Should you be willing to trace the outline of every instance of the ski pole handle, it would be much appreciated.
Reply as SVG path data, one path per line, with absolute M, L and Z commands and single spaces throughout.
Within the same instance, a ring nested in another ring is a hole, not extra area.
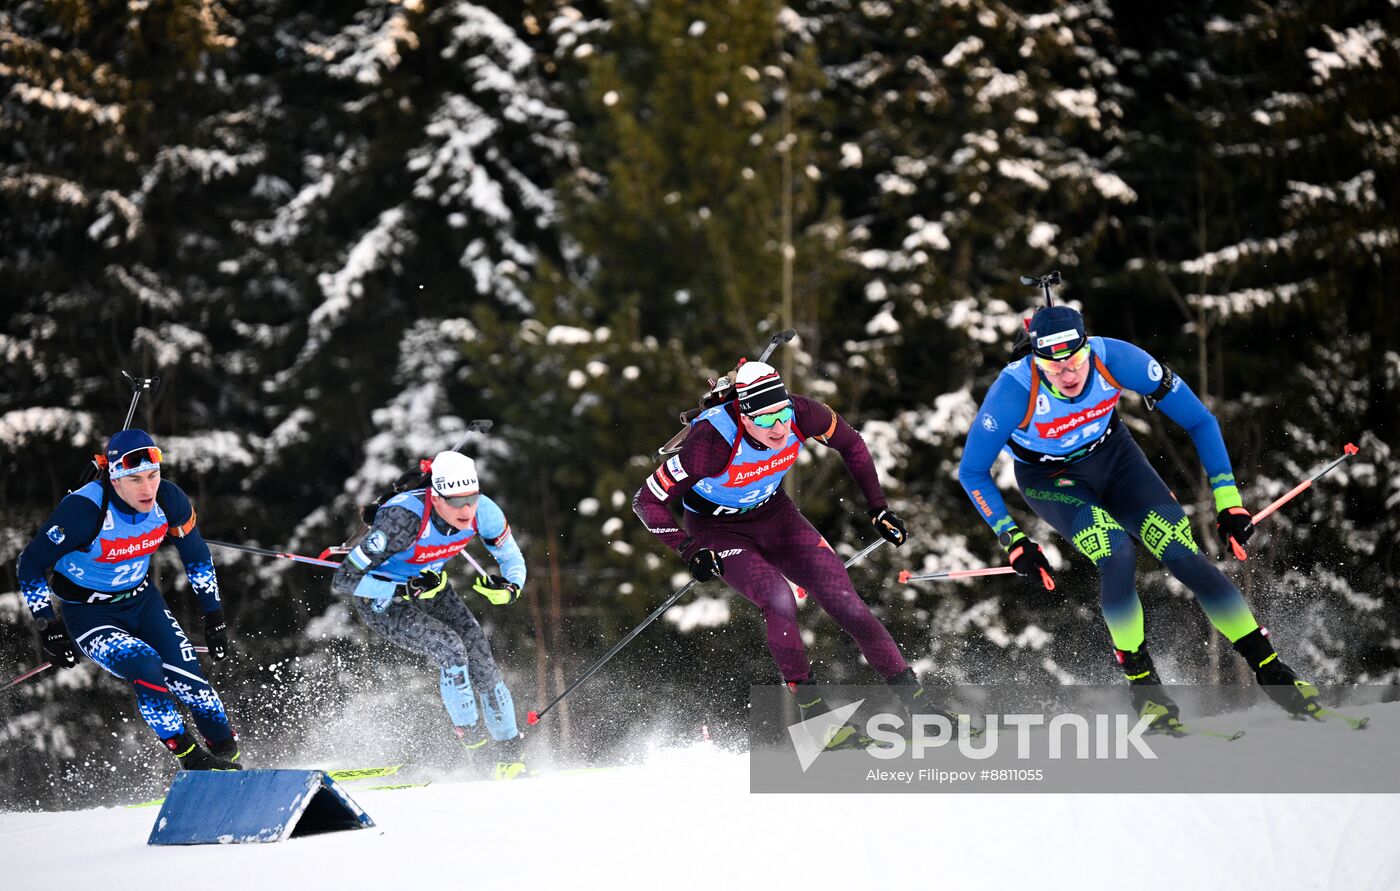
M 1256 525 L 1276 511 L 1285 504 L 1310 487 L 1313 483 L 1332 470 L 1344 461 L 1359 452 L 1359 448 L 1353 443 L 1347 443 L 1344 447 L 1344 454 L 1331 462 L 1278 499 L 1254 515 L 1252 520 Z M 1243 559 L 1237 550 L 1236 556 Z

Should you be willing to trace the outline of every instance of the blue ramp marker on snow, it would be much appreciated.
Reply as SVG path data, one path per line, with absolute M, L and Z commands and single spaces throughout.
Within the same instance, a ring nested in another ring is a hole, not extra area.
M 223 844 L 273 842 L 296 836 L 375 826 L 371 818 L 322 770 L 246 770 L 242 771 L 180 771 L 173 780 L 147 843 L 151 845 Z

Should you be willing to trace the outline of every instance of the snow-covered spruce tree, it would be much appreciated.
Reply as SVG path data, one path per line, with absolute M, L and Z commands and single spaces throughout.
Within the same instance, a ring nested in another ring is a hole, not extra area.
M 81 470 L 83 461 L 120 425 L 130 393 L 118 370 L 164 378 L 160 394 L 145 399 L 134 423 L 152 429 L 168 452 L 168 475 L 182 483 L 202 509 L 230 478 L 245 415 L 231 398 L 248 363 L 231 319 L 232 294 L 224 249 L 230 217 L 242 212 L 263 150 L 239 137 L 235 96 L 220 68 L 237 45 L 238 27 L 218 2 L 185 0 L 138 7 L 116 3 L 18 3 L 0 14 L 4 62 L 0 72 L 0 194 L 1 288 L 7 294 L 0 338 L 6 358 L 0 406 L 0 457 L 4 463 L 3 600 L 0 616 L 0 666 L 31 665 L 32 637 L 14 586 L 14 557 Z M 100 752 L 152 763 L 158 758 L 145 730 L 117 724 L 113 735 L 93 732 L 129 708 L 130 692 L 87 663 L 69 673 L 43 675 L 6 700 L 19 711 L 5 726 L 0 768 L 34 799 L 55 803 L 101 792 L 57 770 L 60 762 L 78 766 Z M 191 615 L 167 562 L 155 570 L 179 614 Z M 46 790 L 43 778 L 15 776 L 20 763 L 45 767 L 64 781 Z M 191 202 L 204 202 L 206 213 L 190 215 Z
M 840 109 L 829 163 L 841 202 L 855 273 L 834 314 L 844 324 L 841 355 L 829 357 L 849 381 L 868 421 L 861 428 L 914 533 L 899 559 L 921 554 L 927 566 L 954 568 L 1001 560 L 1001 553 L 956 483 L 956 465 L 978 401 L 1009 355 L 1013 334 L 1037 296 L 1015 282 L 1018 276 L 1062 268 L 1070 284 L 1063 294 L 1093 314 L 1097 281 L 1115 262 L 1114 240 L 1137 196 L 1117 171 L 1123 112 L 1112 59 L 1114 18 L 1104 3 L 1045 4 L 1030 11 L 997 3 L 891 4 L 817 0 L 795 6 L 810 19 Z M 1014 579 L 903 592 L 909 604 L 893 613 L 929 638 L 932 663 L 945 678 L 982 681 L 1011 676 L 1033 679 L 1088 677 L 1097 663 L 1094 593 L 1047 605 Z M 1068 588 L 1093 592 L 1091 575 L 1076 571 Z
M 345 539 L 359 527 L 357 506 L 369 502 L 404 470 L 456 441 L 467 419 L 492 418 L 502 430 L 500 395 L 487 396 L 486 361 L 508 345 L 481 337 L 479 320 L 524 319 L 537 311 L 526 290 L 543 256 L 559 255 L 552 184 L 569 152 L 569 124 L 549 95 L 525 19 L 503 17 L 485 3 L 382 3 L 347 10 L 273 8 L 257 25 L 277 53 L 266 74 L 277 83 L 277 105 L 266 110 L 279 131 L 278 152 L 265 175 L 278 200 L 269 213 L 241 227 L 270 266 L 259 287 L 280 292 L 292 315 L 283 329 L 270 333 L 279 348 L 279 365 L 269 368 L 261 396 L 270 426 L 248 489 L 274 506 L 272 518 L 258 516 L 237 532 L 313 553 Z M 261 610 L 268 652 L 308 654 L 301 662 L 335 688 L 336 651 L 326 640 L 355 635 L 345 607 L 330 598 L 325 575 L 263 562 L 257 571 L 263 583 L 245 593 Z M 360 662 L 367 687 L 381 680 L 391 689 L 398 652 L 388 650 Z M 473 440 L 468 451 L 484 448 L 483 477 L 490 492 L 510 452 Z M 498 493 L 514 528 L 522 529 L 508 493 Z M 417 675 L 398 673 L 398 682 L 412 685 Z M 533 556 L 529 537 L 521 535 L 528 559 Z M 314 624 L 317 641 L 302 634 Z
M 1393 134 L 1397 102 L 1389 88 L 1400 63 L 1396 40 L 1400 19 L 1389 5 L 1359 2 L 1324 7 L 1289 3 L 1214 5 L 1195 19 L 1174 13 L 1163 26 L 1125 37 L 1141 51 L 1123 70 L 1140 102 L 1129 114 L 1152 118 L 1134 131 L 1155 135 L 1129 147 L 1130 163 L 1145 173 L 1135 184 L 1150 215 L 1129 234 L 1144 255 L 1133 274 L 1140 293 L 1158 295 L 1138 325 L 1159 332 L 1166 349 L 1189 358 L 1178 368 L 1219 414 L 1248 506 L 1258 510 L 1356 440 L 1363 453 L 1263 524 L 1250 571 L 1236 574 L 1254 605 L 1302 670 L 1324 682 L 1364 677 L 1394 680 L 1396 669 L 1393 565 L 1400 534 L 1394 516 L 1394 370 L 1400 338 L 1385 306 L 1395 298 L 1397 173 Z M 1173 466 L 1183 473 L 1194 456 L 1168 444 Z
M 802 333 L 802 345 L 780 353 L 799 389 L 824 388 L 806 370 L 826 337 L 826 321 L 840 271 L 840 238 L 816 143 L 825 137 L 832 108 L 824 99 L 814 44 L 800 21 L 776 4 L 608 3 L 586 34 L 568 33 L 556 58 L 564 83 L 577 84 L 568 110 L 579 126 L 579 162 L 561 189 L 564 227 L 573 238 L 569 265 L 541 283 L 541 319 L 573 320 L 586 331 L 608 330 L 607 339 L 574 347 L 550 346 L 551 334 L 533 335 L 516 349 L 550 376 L 532 404 L 561 406 L 548 437 L 519 447 L 552 475 L 567 516 L 563 546 L 566 607 L 597 611 L 610 639 L 623 633 L 684 579 L 683 568 L 632 517 L 630 498 L 656 464 L 653 451 L 676 430 L 676 410 L 694 406 L 706 379 L 728 371 L 740 356 L 754 356 L 769 334 L 791 323 Z M 595 689 L 626 697 L 650 689 L 664 702 L 686 692 L 701 699 L 693 708 L 736 712 L 748 683 L 773 677 L 756 611 L 730 623 L 729 590 L 712 584 L 635 646 L 638 650 L 613 676 L 641 675 L 646 685 L 605 684 Z M 602 474 L 552 460 L 546 446 L 565 434 Z M 805 504 L 829 497 L 817 480 L 808 485 L 804 466 L 801 496 Z M 563 648 L 593 652 L 588 635 Z M 588 358 L 583 366 L 557 363 L 560 357 Z M 792 245 L 786 273 L 783 244 Z M 823 646 L 841 635 L 822 633 Z M 587 660 L 563 662 L 576 670 Z M 580 690 L 580 704 L 595 694 Z

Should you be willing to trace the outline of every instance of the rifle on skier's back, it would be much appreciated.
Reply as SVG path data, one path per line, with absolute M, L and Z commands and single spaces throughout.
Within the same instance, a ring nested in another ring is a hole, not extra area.
M 710 388 L 701 399 L 697 407 L 680 412 L 678 417 L 683 428 L 657 450 L 658 456 L 662 458 L 679 452 L 691 429 L 690 425 L 699 415 L 710 408 L 734 399 L 734 390 L 733 381 L 737 372 L 737 366 L 717 380 L 711 379 L 709 383 Z M 795 329 L 788 329 L 772 336 L 759 358 L 758 362 L 766 362 L 778 346 L 794 339 L 797 333 Z

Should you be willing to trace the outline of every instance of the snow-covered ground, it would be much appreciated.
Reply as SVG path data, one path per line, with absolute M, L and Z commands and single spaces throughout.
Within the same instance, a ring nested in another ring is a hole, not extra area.
M 157 848 L 145 846 L 157 809 L 104 808 L 78 812 L 0 814 L 0 847 L 5 851 L 4 888 L 156 888 L 177 885 L 206 889 L 357 888 L 834 888 L 1081 888 L 1184 889 L 1400 888 L 1399 795 L 1077 795 L 1025 794 L 755 795 L 748 792 L 748 756 L 698 746 L 658 751 L 645 765 L 513 782 L 436 782 L 424 788 L 378 791 L 345 786 L 378 824 L 372 829 L 298 838 L 275 844 Z

